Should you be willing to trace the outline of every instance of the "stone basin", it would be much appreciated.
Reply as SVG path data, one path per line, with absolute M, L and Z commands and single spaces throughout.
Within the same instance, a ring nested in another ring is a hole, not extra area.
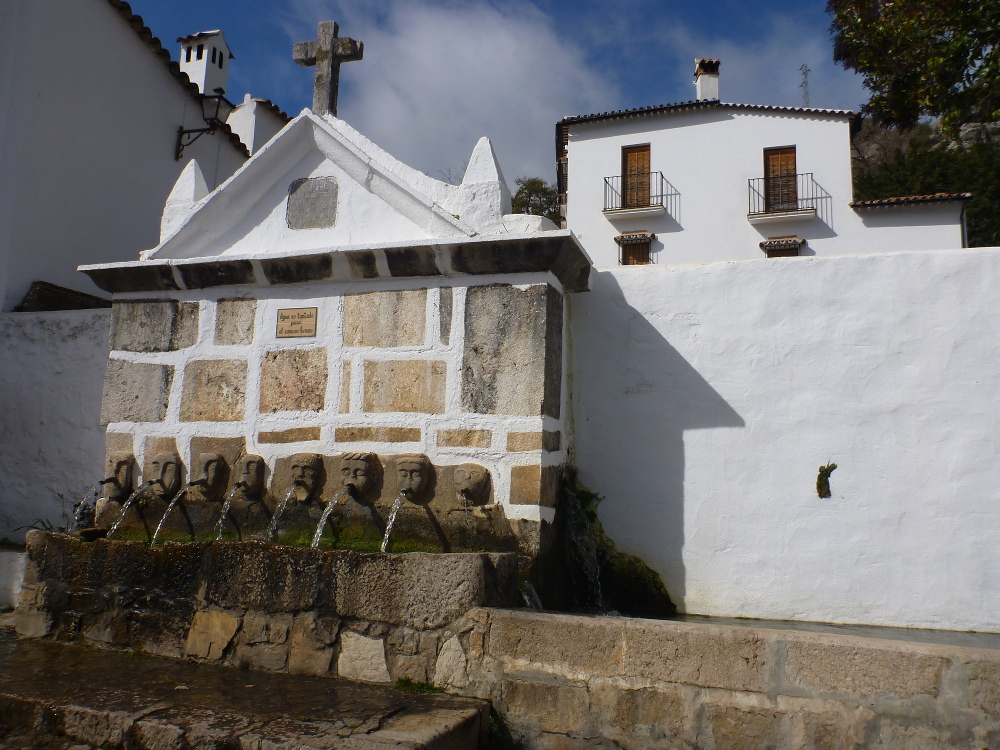
M 474 607 L 511 605 L 517 601 L 517 559 L 514 553 L 386 554 L 288 547 L 259 541 L 167 543 L 153 548 L 141 542 L 97 540 L 88 544 L 68 535 L 34 531 L 27 535 L 27 563 L 23 589 L 15 620 L 19 635 L 70 641 L 237 666 L 384 683 L 403 677 L 419 681 L 433 679 L 439 653 L 464 654 Z

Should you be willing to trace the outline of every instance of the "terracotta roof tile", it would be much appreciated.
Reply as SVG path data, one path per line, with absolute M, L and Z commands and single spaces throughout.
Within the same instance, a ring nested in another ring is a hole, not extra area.
M 849 204 L 852 208 L 868 208 L 936 202 L 955 201 L 964 201 L 972 199 L 972 194 L 967 192 L 939 192 L 934 194 L 914 196 L 905 196 L 853 201 Z

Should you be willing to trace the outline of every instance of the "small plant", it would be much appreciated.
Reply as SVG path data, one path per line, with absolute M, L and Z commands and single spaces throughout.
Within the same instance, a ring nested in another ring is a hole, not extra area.
M 440 692 L 440 690 L 430 682 L 412 680 L 409 676 L 404 676 L 396 679 L 394 683 L 394 688 L 402 692 L 413 694 L 427 694 Z
M 817 493 L 819 498 L 828 498 L 832 496 L 829 479 L 831 474 L 837 467 L 837 463 L 830 463 L 819 468 L 816 485 Z

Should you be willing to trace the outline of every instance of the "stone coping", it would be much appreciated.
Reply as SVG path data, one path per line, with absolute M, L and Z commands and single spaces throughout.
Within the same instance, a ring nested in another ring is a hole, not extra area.
M 592 263 L 574 235 L 568 229 L 523 235 L 485 236 L 466 239 L 447 238 L 437 241 L 399 243 L 392 246 L 369 246 L 305 252 L 289 255 L 217 256 L 210 258 L 149 260 L 79 266 L 100 288 L 109 293 L 168 291 L 235 285 L 275 285 L 315 282 L 336 282 L 425 277 L 454 277 L 551 272 L 568 292 L 588 291 Z

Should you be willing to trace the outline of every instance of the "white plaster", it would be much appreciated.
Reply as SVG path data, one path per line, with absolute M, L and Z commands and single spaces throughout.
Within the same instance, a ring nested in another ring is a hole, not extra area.
M 16 606 L 26 567 L 27 553 L 14 550 L 0 549 L 0 611 Z
M 123 20 L 109 2 L 6 0 L 0 4 L 0 102 L 0 135 L 0 310 L 9 310 L 20 302 L 35 279 L 100 295 L 96 286 L 75 268 L 82 263 L 131 259 L 157 242 L 164 202 L 189 158 L 197 158 L 212 189 L 246 160 L 225 134 L 204 135 L 185 151 L 183 162 L 173 160 L 177 126 L 205 127 L 197 100 L 170 73 L 160 58 Z
M 233 57 L 221 31 L 213 30 L 199 33 L 197 37 L 181 45 L 179 59 L 180 68 L 198 87 L 202 94 L 213 94 L 217 88 L 226 89 L 230 60 Z M 186 48 L 192 47 L 191 60 L 187 60 Z M 200 60 L 197 55 L 197 48 L 201 44 L 203 53 Z M 216 52 L 216 61 L 213 62 L 213 48 Z M 220 54 L 222 58 L 221 68 L 218 62 Z
M 640 556 L 662 574 L 669 590 L 684 611 L 715 615 L 1000 631 L 1000 599 L 995 595 L 1000 573 L 1000 437 L 1000 369 L 1000 248 L 606 269 L 594 274 L 591 293 L 570 296 L 573 379 L 573 425 L 581 482 L 607 498 L 598 508 L 606 530 L 623 550 Z M 815 489 L 818 467 L 838 463 L 831 477 L 833 498 L 819 499 Z
M 242 102 L 236 106 L 227 120 L 227 124 L 247 147 L 251 154 L 255 153 L 284 127 L 286 122 L 261 100 L 253 97 L 247 92 Z
M 104 435 L 99 423 L 102 387 L 108 352 L 109 310 L 0 314 L 0 479 L 0 537 L 23 539 L 25 529 L 15 530 L 43 518 L 57 526 L 69 524 L 73 507 L 103 475 Z
M 570 125 L 566 221 L 597 266 L 617 266 L 620 252 L 613 237 L 626 232 L 645 230 L 657 234 L 650 251 L 653 264 L 693 263 L 718 260 L 765 259 L 758 243 L 770 237 L 797 235 L 807 240 L 802 255 L 833 255 L 890 251 L 957 248 L 963 245 L 961 202 L 921 204 L 904 208 L 854 210 L 848 205 L 852 199 L 849 113 L 831 114 L 762 111 L 715 107 Z M 818 200 L 815 218 L 792 218 L 784 222 L 755 225 L 749 221 L 748 179 L 763 177 L 763 148 L 795 145 L 798 173 L 813 173 L 815 182 L 827 195 Z M 621 174 L 621 147 L 650 143 L 651 171 L 659 171 L 680 195 L 668 199 L 666 212 L 658 216 L 604 213 L 604 178 Z
M 182 171 L 168 197 L 161 218 L 160 239 L 161 243 L 174 234 L 193 212 L 196 206 L 209 192 L 204 176 L 197 161 L 193 158 Z

